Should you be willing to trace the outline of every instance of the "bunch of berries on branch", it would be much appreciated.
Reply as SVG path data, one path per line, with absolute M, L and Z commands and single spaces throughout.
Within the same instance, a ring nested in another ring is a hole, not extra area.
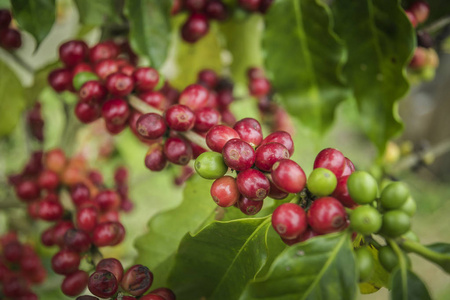
M 18 48 L 22 45 L 22 41 L 20 32 L 16 29 L 11 26 L 12 16 L 10 11 L 6 9 L 0 9 L 0 46 L 8 50 L 13 50 Z

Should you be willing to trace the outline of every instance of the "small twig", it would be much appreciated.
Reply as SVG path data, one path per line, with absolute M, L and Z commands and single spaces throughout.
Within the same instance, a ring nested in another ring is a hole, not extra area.
M 441 18 L 427 26 L 428 27 L 423 28 L 423 30 L 429 33 L 433 33 L 450 24 L 450 16 L 446 16 L 446 17 Z

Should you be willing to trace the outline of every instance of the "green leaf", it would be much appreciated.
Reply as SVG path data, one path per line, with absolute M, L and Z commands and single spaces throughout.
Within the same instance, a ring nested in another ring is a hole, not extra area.
M 120 1 L 116 0 L 105 0 L 101 1 L 83 0 L 75 0 L 78 10 L 80 18 L 80 22 L 84 24 L 91 25 L 99 26 L 106 23 L 121 23 L 120 15 L 120 11 L 116 8 L 120 7 Z
M 391 288 L 392 286 L 391 294 L 391 300 L 431 300 L 429 293 L 425 285 L 418 276 L 411 271 L 406 268 L 398 268 L 392 273 Z
M 130 23 L 130 30 L 129 37 L 132 48 L 138 53 L 148 57 L 153 67 L 160 68 L 164 62 L 167 56 L 170 43 L 170 34 L 171 30 L 170 21 L 170 17 L 171 1 L 163 0 L 140 0 L 142 1 L 127 0 L 125 3 L 125 13 Z
M 333 122 L 335 110 L 338 104 L 349 96 L 349 92 L 343 81 L 342 72 L 342 67 L 345 60 L 345 49 L 332 29 L 329 9 L 318 0 L 280 0 L 273 3 L 266 16 L 266 28 L 263 38 L 263 46 L 266 54 L 265 63 L 274 88 L 281 95 L 281 99 L 290 114 L 300 119 L 302 123 L 318 133 L 324 133 Z
M 266 244 L 265 240 L 271 223 L 271 217 L 255 219 L 244 219 L 226 222 L 214 222 L 195 235 L 187 235 L 180 244 L 175 264 L 169 279 L 169 283 L 178 297 L 182 299 L 238 299 L 248 281 L 254 278 L 257 272 L 262 268 L 267 256 Z
M 0 137 L 9 134 L 13 130 L 20 118 L 21 113 L 25 107 L 24 90 L 19 80 L 14 72 L 2 61 L 0 61 L 0 121 Z
M 36 40 L 38 46 L 49 33 L 55 21 L 56 10 L 55 7 L 55 0 L 15 0 L 11 1 L 14 18 L 17 20 L 21 28 L 29 32 Z
M 446 243 L 433 243 L 435 244 L 427 245 L 426 247 L 435 252 L 439 252 L 438 253 L 450 255 L 450 244 Z
M 357 290 L 357 281 L 356 266 L 351 241 L 347 232 L 316 237 L 288 248 L 278 256 L 266 276 L 255 280 L 248 286 L 240 299 L 275 299 L 279 300 L 318 299 L 326 300 L 330 299 L 355 299 Z
M 402 130 L 403 126 L 397 114 L 397 102 L 410 88 L 405 76 L 405 67 L 408 63 L 415 47 L 415 33 L 407 17 L 397 1 L 389 0 L 363 0 L 359 1 L 347 0 L 334 1 L 332 6 L 336 22 L 335 28 L 340 37 L 345 41 L 348 51 L 348 61 L 344 71 L 351 86 L 360 111 L 362 128 L 377 147 L 381 154 L 384 150 L 387 141 L 396 135 Z
M 138 238 L 135 245 L 138 251 L 138 256 L 135 262 L 145 265 L 151 269 L 155 269 L 173 255 L 184 235 L 189 232 L 194 232 L 200 228 L 209 218 L 214 216 L 214 211 L 217 206 L 211 198 L 209 191 L 212 182 L 195 175 L 187 183 L 183 195 L 183 202 L 177 207 L 171 210 L 157 214 L 149 221 L 148 228 L 148 233 Z M 155 272 L 155 280 L 158 280 L 158 273 Z M 164 281 L 159 283 L 163 285 Z
M 29 105 L 33 104 L 37 99 L 44 88 L 48 87 L 48 74 L 53 70 L 60 64 L 58 63 L 52 63 L 36 71 L 34 75 L 34 81 L 32 86 L 28 87 L 25 89 L 25 93 L 26 99 Z

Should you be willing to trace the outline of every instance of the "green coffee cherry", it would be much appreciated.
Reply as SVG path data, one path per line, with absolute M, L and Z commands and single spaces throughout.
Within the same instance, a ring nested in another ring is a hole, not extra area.
M 348 190 L 351 197 L 356 203 L 361 204 L 368 204 L 372 202 L 377 197 L 378 189 L 378 185 L 376 181 L 373 176 L 366 172 L 362 171 L 356 171 L 349 176 L 347 183 Z
M 205 152 L 199 155 L 196 160 L 194 164 L 195 169 L 198 174 L 202 177 L 208 179 L 216 179 L 221 177 L 227 172 L 228 168 L 224 161 L 221 153 L 214 152 L 210 151 L 211 152 Z
M 388 210 L 396 209 L 402 206 L 407 200 L 410 195 L 409 190 L 405 183 L 399 182 L 393 182 L 386 186 L 382 191 L 380 199 L 380 203 L 382 207 Z
M 356 250 L 355 251 L 356 260 L 357 264 L 357 269 L 358 267 L 360 281 L 364 281 L 368 279 L 372 274 L 374 266 L 374 260 L 370 250 L 365 247 L 363 247 Z
M 91 72 L 80 72 L 73 77 L 73 86 L 77 92 L 82 86 L 82 85 L 88 81 L 94 80 L 98 80 L 99 79 L 97 75 Z
M 368 235 L 379 231 L 382 225 L 382 217 L 380 213 L 373 207 L 368 205 L 363 205 L 365 206 L 360 206 L 355 209 L 350 215 L 350 226 L 356 231 L 364 235 Z
M 337 178 L 333 172 L 325 168 L 315 168 L 311 173 L 307 181 L 307 186 L 310 192 L 315 195 L 320 197 L 325 196 L 332 194 L 337 184 Z

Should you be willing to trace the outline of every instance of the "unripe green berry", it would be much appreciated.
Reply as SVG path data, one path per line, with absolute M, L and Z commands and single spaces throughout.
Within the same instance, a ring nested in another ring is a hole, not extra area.
M 374 260 L 372 255 L 369 249 L 365 247 L 363 247 L 356 250 L 355 251 L 356 260 L 359 273 L 359 275 L 360 281 L 364 281 L 368 279 L 371 275 L 373 271 L 374 265 Z
M 377 197 L 378 189 L 378 185 L 376 181 L 373 176 L 366 172 L 362 171 L 356 171 L 349 176 L 347 183 L 348 190 L 351 197 L 356 203 L 361 204 L 368 204 L 372 202 Z
M 205 152 L 199 155 L 196 160 L 194 164 L 195 169 L 198 174 L 202 177 L 208 179 L 216 179 L 221 177 L 227 172 L 228 168 L 224 161 L 221 153 L 209 151 L 210 152 Z
M 409 215 L 403 211 L 399 210 L 393 210 L 386 212 L 383 216 L 383 222 L 381 230 L 381 233 L 393 238 L 397 237 L 407 232 L 411 227 Z
M 356 231 L 364 235 L 368 235 L 379 231 L 382 225 L 382 217 L 380 213 L 373 207 L 368 205 L 363 205 L 365 206 L 360 206 L 355 209 L 350 215 L 350 226 Z
M 307 181 L 307 186 L 310 192 L 315 195 L 320 197 L 327 196 L 332 194 L 337 185 L 337 179 L 335 174 L 331 171 L 325 168 L 315 168 L 311 173 Z
M 94 80 L 98 80 L 99 79 L 97 75 L 91 72 L 80 72 L 75 75 L 72 82 L 75 89 L 77 92 L 82 86 L 82 85 L 88 81 Z
M 388 210 L 396 209 L 402 206 L 407 200 L 410 195 L 408 187 L 404 183 L 400 182 L 392 182 L 384 188 L 381 194 L 380 199 L 380 203 L 382 207 Z

